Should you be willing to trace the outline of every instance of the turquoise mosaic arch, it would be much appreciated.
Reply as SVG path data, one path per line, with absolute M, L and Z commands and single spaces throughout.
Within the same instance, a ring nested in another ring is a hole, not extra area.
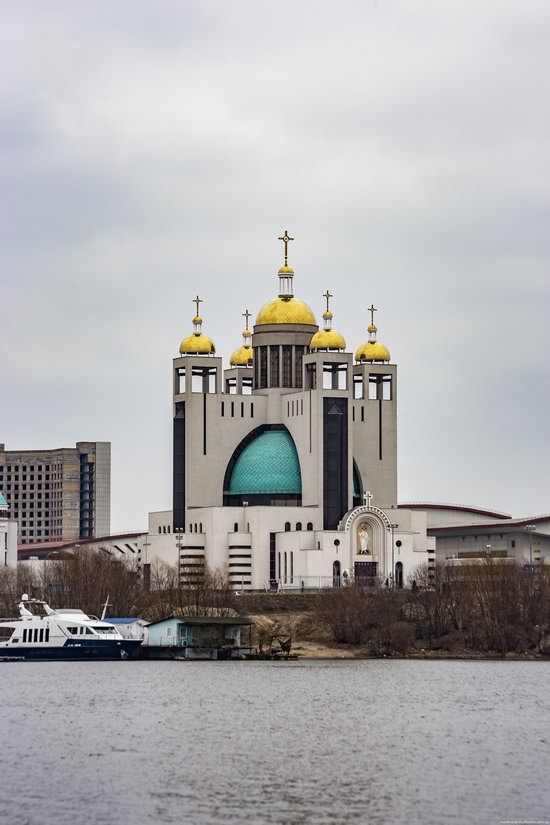
M 360 472 L 357 464 L 355 459 L 353 459 L 353 491 L 354 507 L 358 504 L 362 503 L 363 497 L 363 484 Z
M 246 445 L 236 460 L 232 470 L 227 491 L 230 495 L 301 495 L 302 488 L 299 458 L 293 439 L 286 428 L 264 430 Z

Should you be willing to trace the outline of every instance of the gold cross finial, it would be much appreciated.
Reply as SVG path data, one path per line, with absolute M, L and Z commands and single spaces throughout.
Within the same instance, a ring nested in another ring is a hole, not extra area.
M 326 310 L 327 314 L 330 310 L 329 305 L 330 298 L 334 297 L 333 296 L 328 289 L 327 292 L 323 294 L 323 296 L 326 300 L 327 304 L 327 308 Z
M 251 313 L 247 310 L 243 313 L 242 314 L 244 318 L 245 316 L 245 329 L 248 330 L 248 320 L 251 316 Z
M 288 260 L 288 244 L 289 242 L 294 240 L 294 238 L 289 236 L 287 230 L 285 230 L 284 235 L 279 237 L 278 239 L 283 241 L 285 245 L 285 266 L 287 266 Z
M 378 311 L 377 308 L 375 308 L 373 304 L 372 304 L 370 308 L 368 310 L 371 314 L 371 325 L 374 325 L 374 312 Z
M 199 316 L 199 304 L 204 301 L 197 295 L 195 299 L 193 299 L 193 302 L 196 303 L 196 316 Z

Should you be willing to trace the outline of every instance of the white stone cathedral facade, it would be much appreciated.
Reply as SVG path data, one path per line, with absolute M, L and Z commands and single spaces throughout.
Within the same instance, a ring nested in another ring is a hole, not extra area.
M 401 586 L 420 564 L 434 564 L 435 540 L 426 534 L 426 513 L 397 507 L 397 369 L 387 348 L 377 340 L 373 306 L 367 341 L 352 355 L 342 335 L 332 328 L 329 293 L 324 294 L 327 304 L 320 329 L 309 306 L 294 296 L 294 273 L 286 257 L 290 238 L 285 231 L 285 262 L 278 272 L 279 294 L 261 308 L 250 331 L 247 314 L 242 346 L 234 352 L 225 371 L 211 339 L 202 331 L 199 296 L 191 334 L 181 342 L 178 356 L 173 361 L 173 510 L 149 515 L 149 533 L 138 545 L 144 577 L 155 559 L 178 565 L 183 582 L 200 577 L 205 564 L 226 570 L 236 589 L 299 589 L 340 586 L 353 582 Z

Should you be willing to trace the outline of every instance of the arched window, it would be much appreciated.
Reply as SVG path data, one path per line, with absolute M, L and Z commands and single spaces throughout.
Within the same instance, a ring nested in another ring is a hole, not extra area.
M 203 529 L 202 523 L 199 523 L 199 531 L 202 535 Z
M 167 533 L 170 533 L 170 525 L 168 525 L 167 528 Z
M 191 533 L 193 532 L 192 525 L 190 522 L 189 527 L 189 532 Z
M 164 527 L 162 528 L 164 535 L 166 532 L 166 526 L 162 526 Z
M 238 532 L 238 523 L 234 523 L 234 532 Z
M 159 535 L 161 532 L 161 526 L 159 525 L 158 530 Z
M 310 521 L 307 525 L 307 529 L 308 531 L 312 531 L 313 529 L 313 525 Z
M 341 566 L 340 561 L 334 561 L 333 566 L 333 587 L 339 587 L 340 585 Z
M 403 587 L 403 563 L 400 561 L 398 561 L 395 566 L 395 585 L 398 589 Z
M 292 585 L 293 581 L 294 574 L 293 555 L 293 551 L 290 551 L 290 582 Z
M 288 532 L 291 530 L 291 526 L 290 522 L 286 522 L 285 525 L 285 531 Z
M 284 581 L 285 585 L 287 583 L 288 567 L 288 562 L 287 553 L 285 550 L 284 555 Z
M 296 525 L 296 531 L 301 531 L 302 529 L 302 524 L 301 522 L 297 522 Z

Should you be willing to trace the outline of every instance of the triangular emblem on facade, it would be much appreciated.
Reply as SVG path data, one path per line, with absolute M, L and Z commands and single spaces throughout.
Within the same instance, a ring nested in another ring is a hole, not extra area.
M 343 415 L 343 412 L 335 405 L 329 410 L 328 415 Z

